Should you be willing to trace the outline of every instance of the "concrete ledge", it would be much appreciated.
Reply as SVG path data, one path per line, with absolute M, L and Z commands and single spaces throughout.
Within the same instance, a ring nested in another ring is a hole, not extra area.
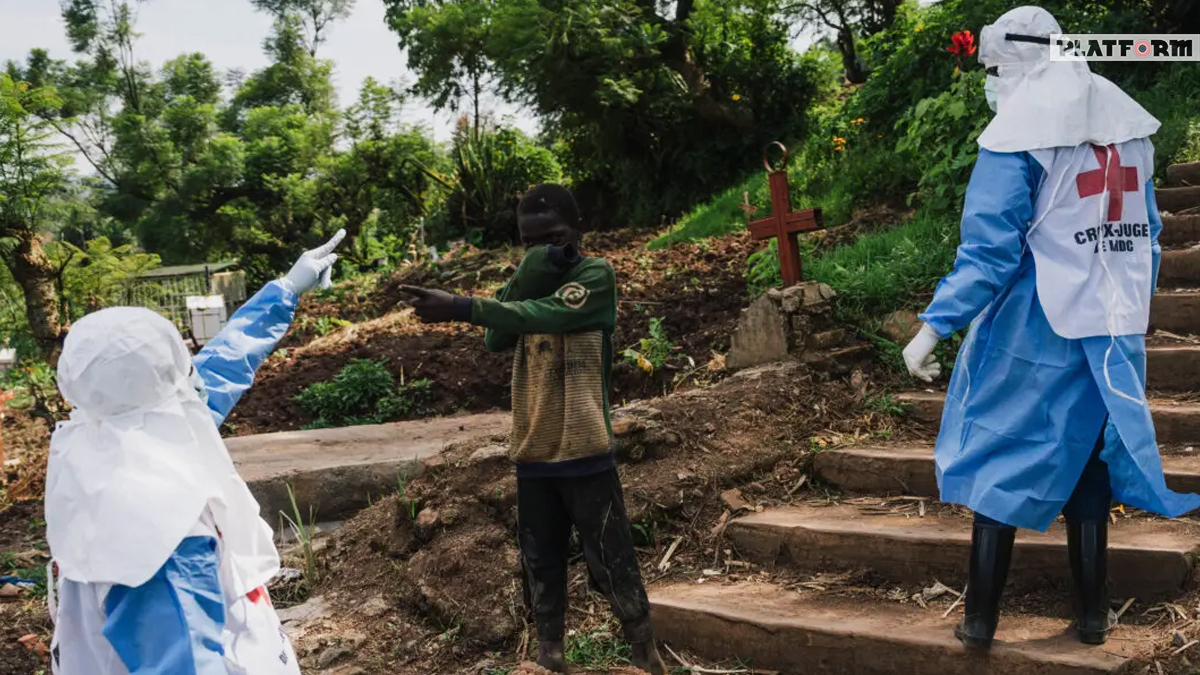
M 1166 292 L 1160 291 L 1151 299 L 1150 328 L 1167 331 L 1178 334 L 1185 335 L 1196 333 L 1200 333 L 1200 292 Z
M 996 646 L 986 656 L 967 652 L 951 633 L 958 614 L 942 619 L 940 609 L 851 599 L 815 598 L 765 584 L 740 584 L 720 587 L 715 583 L 651 588 L 652 617 L 657 636 L 678 651 L 683 650 L 714 660 L 745 659 L 750 667 L 811 675 L 894 675 L 902 673 L 936 673 L 940 675 L 1099 675 L 1115 672 L 1149 634 L 1139 629 L 1121 626 L 1103 649 L 1085 647 L 1065 633 L 1069 620 L 1002 615 Z
M 1178 187 L 1162 188 L 1155 190 L 1155 197 L 1159 210 L 1169 212 L 1173 214 L 1190 209 L 1200 207 L 1200 186 L 1188 186 L 1186 187 Z
M 1163 230 L 1158 239 L 1161 246 L 1180 246 L 1200 242 L 1200 215 L 1162 215 L 1163 225 Z
M 1192 162 L 1167 166 L 1166 177 L 1169 186 L 1174 187 L 1195 186 L 1200 185 L 1200 162 Z
M 920 517 L 866 514 L 852 506 L 775 508 L 733 521 L 726 530 L 741 554 L 754 563 L 770 566 L 780 565 L 806 572 L 866 569 L 894 582 L 925 585 L 933 578 L 957 588 L 966 582 L 971 535 L 971 521 L 962 517 L 929 515 Z M 1147 602 L 1179 596 L 1191 576 L 1194 553 L 1200 543 L 1196 526 L 1180 521 L 1121 520 L 1109 530 L 1109 563 L 1113 594 L 1119 598 L 1134 597 Z M 1066 531 L 1056 524 L 1046 533 L 1019 531 L 1008 582 L 1014 589 L 1036 587 L 1047 582 L 1065 590 L 1068 586 Z
M 1156 427 L 1157 439 L 1160 444 L 1183 444 L 1200 442 L 1200 404 L 1190 403 L 1177 403 L 1166 400 L 1158 400 L 1150 398 L 1151 413 Z M 895 397 L 897 402 L 907 405 L 913 418 L 928 425 L 936 427 L 940 424 L 944 402 L 944 395 L 940 393 L 919 392 L 901 394 Z
M 293 513 L 286 486 L 292 485 L 302 516 L 307 520 L 313 512 L 321 520 L 334 520 L 347 517 L 367 506 L 371 500 L 396 492 L 400 479 L 415 476 L 425 467 L 422 460 L 439 453 L 448 445 L 480 436 L 508 433 L 511 416 L 506 412 L 430 419 L 381 425 L 277 433 L 226 439 L 226 445 L 235 464 L 259 503 L 264 519 L 278 527 L 279 512 Z

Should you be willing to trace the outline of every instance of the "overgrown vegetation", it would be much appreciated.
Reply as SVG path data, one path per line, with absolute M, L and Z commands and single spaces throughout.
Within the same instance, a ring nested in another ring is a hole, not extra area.
M 383 360 L 356 359 L 349 362 L 332 380 L 311 385 L 296 398 L 304 412 L 315 420 L 305 428 L 320 428 L 376 424 L 420 414 L 430 395 L 431 380 L 425 378 L 408 381 L 402 379 L 398 386 Z

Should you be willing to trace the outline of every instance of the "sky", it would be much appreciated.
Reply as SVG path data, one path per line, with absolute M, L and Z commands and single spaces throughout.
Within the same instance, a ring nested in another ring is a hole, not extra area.
M 249 73 L 268 65 L 261 45 L 271 30 L 271 17 L 255 10 L 248 0 L 151 0 L 139 6 L 137 28 L 141 35 L 135 47 L 136 57 L 157 67 L 182 53 L 203 52 L 221 72 L 238 67 Z M 398 81 L 409 84 L 416 80 L 408 70 L 396 36 L 385 24 L 382 0 L 358 0 L 351 17 L 333 26 L 317 56 L 333 61 L 340 105 L 355 101 L 362 82 L 368 75 L 385 84 Z M 53 58 L 73 60 L 61 18 L 59 0 L 0 0 L 0 64 L 12 60 L 23 61 L 32 48 L 47 48 Z M 401 114 L 404 122 L 426 124 L 440 141 L 449 139 L 458 116 L 450 111 L 436 112 L 424 102 L 410 97 Z M 530 114 L 499 101 L 489 101 L 485 107 L 526 131 L 536 131 L 537 124 Z

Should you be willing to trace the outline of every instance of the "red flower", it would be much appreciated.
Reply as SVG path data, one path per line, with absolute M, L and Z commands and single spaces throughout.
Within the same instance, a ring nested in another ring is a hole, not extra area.
M 947 51 L 953 54 L 960 59 L 965 56 L 970 56 L 975 54 L 977 50 L 974 36 L 970 30 L 962 30 L 952 35 L 952 45 L 947 47 Z

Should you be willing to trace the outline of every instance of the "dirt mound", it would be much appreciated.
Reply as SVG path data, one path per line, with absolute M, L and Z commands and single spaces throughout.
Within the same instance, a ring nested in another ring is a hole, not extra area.
M 309 385 L 332 378 L 352 358 L 386 359 L 388 368 L 396 377 L 432 379 L 431 400 L 409 418 L 449 414 L 463 410 L 478 412 L 510 406 L 511 354 L 490 354 L 484 349 L 481 329 L 463 326 L 424 326 L 413 320 L 399 290 L 402 284 L 421 285 L 465 294 L 490 295 L 515 271 L 519 250 L 487 251 L 467 250 L 440 266 L 409 266 L 388 280 L 354 281 L 321 297 L 306 298 L 280 351 L 262 366 L 255 384 L 231 414 L 224 431 L 229 436 L 298 429 L 310 422 L 293 399 Z M 613 340 L 618 357 L 613 376 L 613 401 L 617 403 L 662 395 L 679 385 L 690 386 L 699 376 L 710 382 L 723 377 L 719 367 L 705 368 L 715 354 L 728 350 L 729 339 L 745 301 L 746 286 L 743 274 L 747 258 L 759 245 L 743 234 L 651 252 L 643 247 L 646 235 L 615 234 L 590 235 L 585 244 L 588 254 L 605 257 L 615 268 L 620 291 L 618 328 Z M 660 318 L 669 340 L 677 347 L 667 366 L 650 375 L 619 356 L 624 350 L 650 335 L 650 320 Z M 354 320 L 354 326 L 336 323 Z
M 807 472 L 813 449 L 894 431 L 891 418 L 865 409 L 863 386 L 840 381 L 821 382 L 803 366 L 791 362 L 742 372 L 709 389 L 696 389 L 618 410 L 614 417 L 628 448 L 618 454 L 629 459 L 620 469 L 645 575 L 649 583 L 714 568 L 737 572 L 723 543 L 723 524 L 731 517 L 721 493 L 737 487 L 749 508 L 785 503 L 807 493 Z M 318 593 L 358 599 L 381 591 L 404 623 L 426 625 L 429 635 L 401 650 L 382 643 L 366 646 L 357 663 L 373 663 L 371 673 L 467 673 L 487 655 L 498 663 L 518 664 L 537 645 L 524 604 L 515 540 L 516 478 L 504 459 L 478 450 L 505 441 L 502 437 L 484 437 L 450 449 L 430 463 L 425 474 L 359 516 L 333 538 L 321 560 L 329 575 Z M 591 592 L 582 563 L 572 565 L 569 652 L 573 641 L 613 632 L 606 604 Z M 680 540 L 663 570 L 658 566 L 676 538 Z

